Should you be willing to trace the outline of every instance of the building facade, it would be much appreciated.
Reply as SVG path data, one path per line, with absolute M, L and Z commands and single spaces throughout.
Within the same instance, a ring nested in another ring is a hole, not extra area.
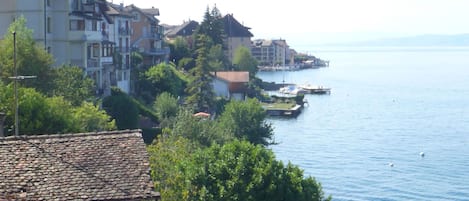
M 132 5 L 126 7 L 122 4 L 118 5 L 110 3 L 104 0 L 3 0 L 0 9 L 0 33 L 6 33 L 9 26 L 17 17 L 24 16 L 27 21 L 27 27 L 33 30 L 33 37 L 37 44 L 42 44 L 46 50 L 55 57 L 55 66 L 66 65 L 70 64 L 81 67 L 86 75 L 94 80 L 96 87 L 96 94 L 101 95 L 109 95 L 111 87 L 118 87 L 126 93 L 131 93 L 131 72 L 132 68 L 131 51 L 139 51 L 144 57 L 144 65 L 154 65 L 166 60 L 169 55 L 169 48 L 164 47 L 163 40 L 163 29 L 156 18 L 159 14 L 158 9 L 140 9 Z
M 251 39 L 253 35 L 249 30 L 250 28 L 243 25 L 236 20 L 232 14 L 228 14 L 223 17 L 224 29 L 224 31 L 226 36 L 225 41 L 226 47 L 225 54 L 231 63 L 233 61 L 234 55 L 237 49 L 241 46 L 243 46 L 249 49 L 250 49 L 251 45 Z
M 251 50 L 253 57 L 256 58 L 261 66 L 283 66 L 290 65 L 293 60 L 293 55 L 286 41 L 282 39 L 274 40 L 270 40 L 259 39 L 252 41 Z
M 159 24 L 159 20 L 155 17 L 159 15 L 159 10 L 155 8 L 145 9 L 141 9 L 133 5 L 130 5 L 125 8 L 127 12 L 131 13 L 132 17 L 131 24 L 133 30 L 133 34 L 131 36 L 131 45 L 135 51 L 140 53 L 143 57 L 143 66 L 149 67 L 169 60 L 169 55 L 170 51 L 169 47 L 166 47 L 163 40 L 164 38 L 164 28 Z

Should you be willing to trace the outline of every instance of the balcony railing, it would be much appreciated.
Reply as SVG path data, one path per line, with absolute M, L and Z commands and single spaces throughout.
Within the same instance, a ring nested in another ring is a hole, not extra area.
M 101 57 L 101 64 L 112 64 L 113 62 L 113 57 Z
M 97 58 L 91 58 L 87 60 L 87 68 L 98 68 L 100 66 L 99 63 L 99 59 Z

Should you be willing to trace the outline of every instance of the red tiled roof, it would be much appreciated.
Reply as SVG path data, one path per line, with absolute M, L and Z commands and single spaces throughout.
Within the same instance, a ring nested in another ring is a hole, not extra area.
M 146 200 L 159 198 L 159 193 L 153 192 L 153 185 L 149 173 L 149 163 L 147 151 L 141 135 L 141 130 L 89 133 L 53 135 L 10 137 L 0 137 L 0 200 L 128 200 Z
M 220 71 L 212 74 L 216 75 L 214 76 L 216 77 L 224 80 L 228 82 L 235 83 L 245 83 L 249 82 L 249 72 L 245 71 Z

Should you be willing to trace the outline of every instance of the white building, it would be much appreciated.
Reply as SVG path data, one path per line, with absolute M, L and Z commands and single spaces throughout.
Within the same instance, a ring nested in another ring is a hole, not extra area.
M 109 4 L 104 0 L 2 0 L 0 8 L 0 33 L 5 33 L 9 25 L 16 18 L 23 15 L 27 21 L 27 26 L 34 31 L 33 37 L 39 44 L 43 44 L 45 48 L 54 55 L 55 60 L 55 66 L 66 64 L 76 65 L 83 68 L 86 75 L 93 79 L 97 87 L 96 90 L 98 94 L 108 93 L 111 86 L 117 86 L 126 92 L 130 91 L 130 47 L 129 43 L 131 32 L 128 20 L 129 16 Z
M 253 56 L 259 61 L 260 65 L 265 66 L 284 66 L 289 63 L 292 59 L 292 55 L 289 47 L 285 40 L 281 39 L 275 40 L 271 40 L 257 39 L 252 42 L 251 51 Z

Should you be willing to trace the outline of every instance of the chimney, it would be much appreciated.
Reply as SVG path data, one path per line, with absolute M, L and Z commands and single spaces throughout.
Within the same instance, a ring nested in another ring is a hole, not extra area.
M 5 137 L 4 132 L 4 124 L 3 126 L 4 122 L 5 118 L 6 118 L 6 114 L 4 112 L 0 112 L 0 137 Z

